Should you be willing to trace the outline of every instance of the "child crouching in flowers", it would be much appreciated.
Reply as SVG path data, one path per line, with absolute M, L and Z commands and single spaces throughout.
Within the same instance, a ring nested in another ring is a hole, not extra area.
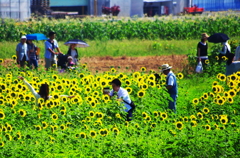
M 36 92 L 34 88 L 24 79 L 25 78 L 21 76 L 17 77 L 22 80 L 23 80 L 24 83 L 28 88 L 34 96 L 36 100 L 35 105 L 38 106 L 38 99 L 43 98 L 44 100 L 45 101 L 53 97 L 49 95 L 49 85 L 47 84 L 42 84 L 40 87 L 40 88 L 39 92 Z M 65 97 L 72 98 L 75 96 L 60 95 L 60 97 Z

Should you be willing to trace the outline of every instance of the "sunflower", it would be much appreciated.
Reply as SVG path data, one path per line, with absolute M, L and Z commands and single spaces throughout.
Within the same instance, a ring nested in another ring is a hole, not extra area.
M 145 91 L 141 90 L 137 92 L 137 96 L 140 98 L 144 97 L 145 93 Z
M 90 133 L 90 137 L 94 138 L 98 135 L 97 134 L 95 131 L 91 130 Z
M 92 101 L 88 103 L 90 104 L 92 108 L 95 108 L 97 104 L 96 103 L 95 101 Z
M 218 102 L 215 102 L 219 105 L 223 105 L 225 102 L 226 101 L 222 98 L 220 98 L 216 100 Z
M 111 68 L 111 70 L 110 70 L 112 73 L 116 73 L 117 70 L 115 68 Z
M 132 92 L 132 88 L 128 87 L 124 88 L 128 91 L 128 94 L 131 94 Z
M 42 123 L 43 129 L 46 129 L 48 127 L 48 123 L 44 121 Z
M 104 115 L 104 114 L 100 112 L 96 112 L 96 117 L 100 119 L 103 119 Z
M 161 116 L 163 119 L 167 119 L 168 117 L 167 113 L 163 112 L 162 114 L 161 112 Z
M 226 75 L 222 74 L 219 76 L 219 80 L 222 81 L 226 81 Z
M 183 121 L 186 122 L 190 121 L 189 120 L 188 117 L 184 116 L 186 117 L 183 117 Z
M 115 113 L 116 118 L 121 118 L 121 116 L 118 112 L 116 115 Z
M 208 58 L 206 61 L 205 59 L 205 64 L 209 64 L 210 62 Z
M 222 56 L 222 59 L 225 61 L 229 59 L 225 56 Z
M 231 104 L 235 102 L 234 101 L 232 97 L 228 97 L 227 101 Z
M 182 130 L 183 128 L 183 123 L 179 121 L 174 124 L 176 124 L 176 128 L 179 130 Z
M 0 64 L 2 64 L 4 60 L 1 58 L 0 59 Z
M 208 93 L 204 93 L 203 96 L 204 99 L 208 99 Z
M 197 125 L 197 121 L 191 121 L 191 125 L 192 127 L 196 127 Z
M 216 60 L 219 60 L 219 56 L 215 56 Z
M 82 132 L 79 134 L 79 137 L 85 139 L 87 137 L 86 133 Z
M 142 115 L 144 119 L 146 119 L 148 115 L 146 112 L 142 112 Z
M 141 70 L 143 72 L 147 71 L 146 70 L 146 67 L 141 67 L 140 71 Z
M 61 130 L 65 130 L 66 128 L 67 127 L 63 124 L 61 124 L 60 127 Z
M 102 137 L 105 137 L 107 133 L 107 130 L 105 129 L 101 129 L 100 128 L 99 133 Z
M 183 79 L 184 77 L 185 76 L 181 73 L 178 73 L 177 76 L 178 79 Z
M 41 131 L 42 129 L 40 125 L 35 125 L 35 129 L 38 131 Z
M 198 111 L 197 116 L 199 119 L 203 119 L 203 115 L 200 111 L 199 113 Z
M 93 111 L 89 111 L 89 116 L 92 118 L 94 118 L 95 114 Z
M 17 58 L 16 54 L 15 56 L 14 54 L 12 57 L 13 60 L 16 60 Z
M 0 119 L 4 119 L 5 117 L 5 113 L 2 111 L 0 111 Z
M 147 83 L 152 87 L 156 87 L 156 82 L 155 81 L 151 81 Z
M 207 114 L 211 111 L 206 107 L 205 106 L 202 110 L 202 112 L 205 114 Z
M 19 141 L 22 137 L 22 136 L 20 132 L 18 132 L 16 133 L 16 137 Z
M 143 90 L 147 90 L 148 89 L 148 85 L 146 83 L 142 83 L 140 86 L 141 89 Z
M 58 119 L 58 115 L 55 113 L 54 112 L 51 116 L 52 120 L 56 121 Z
M 228 118 L 226 117 L 221 117 L 220 120 L 221 124 L 225 124 L 224 125 L 228 123 Z
M 119 129 L 116 127 L 115 126 L 112 130 L 117 136 L 119 133 Z
M 234 97 L 236 96 L 237 92 L 235 90 L 231 89 L 228 91 L 229 95 L 229 96 Z
M 141 76 L 140 72 L 137 71 L 132 74 L 133 78 L 137 79 L 137 78 Z
M 197 105 L 199 103 L 199 99 L 198 98 L 194 98 L 192 101 L 192 103 Z
M 26 115 L 26 111 L 22 109 L 21 109 L 18 111 L 21 117 L 25 117 Z
M 198 118 L 194 115 L 191 115 L 190 117 L 191 121 L 196 121 L 197 119 Z
M 128 127 L 129 125 L 129 121 L 125 121 L 124 125 L 126 126 L 124 127 Z
M 209 125 L 205 125 L 205 129 L 208 131 L 212 130 L 211 129 L 211 126 Z
M 12 140 L 12 136 L 8 133 L 6 133 L 5 136 L 7 140 L 11 141 Z
M 154 117 L 158 117 L 159 115 L 160 114 L 156 111 L 153 112 L 154 116 Z
M 149 116 L 147 116 L 146 119 L 149 123 L 151 121 L 151 117 Z
M 157 124 L 156 123 L 152 123 L 151 126 L 151 128 L 153 128 L 157 127 Z

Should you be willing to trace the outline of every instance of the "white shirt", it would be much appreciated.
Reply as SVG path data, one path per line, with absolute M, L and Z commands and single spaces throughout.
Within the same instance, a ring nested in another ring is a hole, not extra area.
M 229 42 L 225 42 L 223 45 L 223 50 L 219 52 L 224 55 L 228 52 L 227 51 L 228 49 L 230 53 L 231 52 L 231 48 L 229 44 L 227 43 Z
M 174 85 L 174 79 L 173 76 L 171 74 L 173 74 L 173 72 L 171 71 L 168 73 L 167 78 L 168 78 L 168 82 L 167 85 L 170 85 L 173 86 Z M 170 75 L 171 75 L 171 76 Z M 170 77 L 169 76 L 170 76 Z M 169 78 L 168 78 L 169 77 Z
M 77 58 L 76 57 L 77 53 L 75 49 L 73 50 L 71 50 L 71 56 L 73 59 L 73 61 L 76 65 L 77 63 Z
M 128 103 L 130 103 L 128 104 L 127 104 L 124 102 L 121 103 L 124 104 L 125 108 L 124 111 L 128 112 L 131 108 L 131 106 L 129 104 L 131 103 L 131 100 L 127 90 L 123 89 L 125 88 L 120 87 L 119 91 L 117 93 L 117 98 L 120 99 L 120 98 L 127 102 Z M 113 96 L 114 95 L 114 91 L 112 89 L 110 92 L 110 96 Z

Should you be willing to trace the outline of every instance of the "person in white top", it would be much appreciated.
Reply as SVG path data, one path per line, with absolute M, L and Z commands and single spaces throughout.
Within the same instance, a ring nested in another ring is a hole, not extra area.
M 76 44 L 71 44 L 67 53 L 67 55 L 72 57 L 73 58 L 73 62 L 75 63 L 76 66 L 78 63 L 78 56 L 79 58 L 78 52 L 76 48 Z
M 38 105 L 38 100 L 39 98 L 43 98 L 45 101 L 53 97 L 49 95 L 49 85 L 47 84 L 42 84 L 40 87 L 40 88 L 39 92 L 36 92 L 34 88 L 24 79 L 25 78 L 21 76 L 17 77 L 22 80 L 23 80 L 24 83 L 28 88 L 34 96 L 36 101 L 35 103 L 37 107 Z M 75 96 L 60 95 L 60 97 L 64 97 L 64 96 L 69 98 L 73 98 Z
M 233 61 L 240 61 L 240 47 L 239 45 L 236 49 L 235 54 Z
M 114 79 L 112 82 L 112 89 L 108 95 L 112 97 L 113 96 L 114 96 L 116 92 L 117 98 L 117 100 L 118 98 L 120 102 L 121 100 L 123 105 L 124 104 L 125 109 L 123 110 L 128 113 L 127 116 L 127 121 L 131 121 L 132 119 L 132 114 L 134 109 L 131 105 L 131 101 L 132 102 L 129 95 L 127 90 L 121 87 L 121 81 L 118 79 Z M 106 92 L 103 93 L 107 94 Z

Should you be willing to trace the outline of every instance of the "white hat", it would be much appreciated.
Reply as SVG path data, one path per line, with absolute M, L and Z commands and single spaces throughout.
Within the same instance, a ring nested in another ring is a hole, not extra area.
M 25 36 L 21 36 L 21 39 L 27 39 L 27 37 Z
M 67 60 L 72 59 L 72 60 L 74 59 L 70 56 L 68 56 Z
M 171 69 L 173 67 L 168 65 L 168 64 L 164 64 L 160 67 L 162 67 L 161 73 L 162 72 L 165 70 Z

